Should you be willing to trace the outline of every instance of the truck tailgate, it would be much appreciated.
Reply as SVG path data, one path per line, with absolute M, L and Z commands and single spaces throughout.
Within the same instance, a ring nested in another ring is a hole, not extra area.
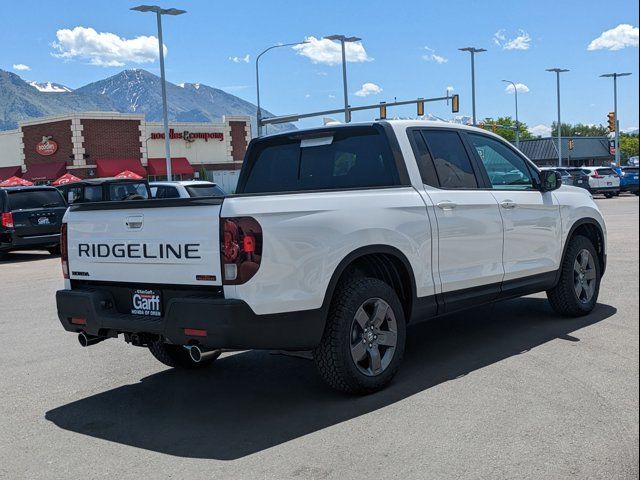
M 80 205 L 71 207 L 66 217 L 68 237 L 69 273 L 71 279 L 96 281 L 133 283 L 142 285 L 157 284 L 198 285 L 222 285 L 219 236 L 219 217 L 222 199 L 173 199 L 120 202 Z

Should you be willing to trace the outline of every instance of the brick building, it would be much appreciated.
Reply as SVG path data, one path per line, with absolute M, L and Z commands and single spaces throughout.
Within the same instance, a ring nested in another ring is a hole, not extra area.
M 166 168 L 163 124 L 156 122 L 146 122 L 143 116 L 113 113 L 89 112 L 22 122 L 17 130 L 0 133 L 0 181 L 14 174 L 36 183 L 48 183 L 68 172 L 82 178 L 95 178 L 115 175 L 124 170 L 130 170 L 152 180 L 166 178 Z M 174 123 L 170 125 L 170 140 L 172 159 L 172 173 L 178 178 L 185 179 L 206 176 L 229 189 L 233 189 L 251 136 L 249 116 L 225 116 L 220 123 Z

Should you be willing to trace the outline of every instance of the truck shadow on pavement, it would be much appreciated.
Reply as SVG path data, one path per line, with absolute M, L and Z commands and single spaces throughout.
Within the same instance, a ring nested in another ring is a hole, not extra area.
M 332 391 L 321 382 L 310 360 L 254 351 L 222 357 L 211 368 L 200 371 L 179 371 L 171 369 L 143 378 L 140 382 L 100 393 L 48 411 L 45 418 L 63 429 L 122 444 L 182 457 L 234 460 L 380 409 L 444 382 L 453 381 L 473 371 L 527 351 L 555 339 L 579 342 L 571 333 L 610 317 L 616 313 L 615 307 L 599 304 L 589 316 L 576 319 L 559 318 L 550 308 L 545 299 L 528 297 L 447 317 L 411 327 L 404 362 L 393 383 L 384 391 L 365 397 L 346 396 Z M 423 412 L 429 416 L 439 412 Z

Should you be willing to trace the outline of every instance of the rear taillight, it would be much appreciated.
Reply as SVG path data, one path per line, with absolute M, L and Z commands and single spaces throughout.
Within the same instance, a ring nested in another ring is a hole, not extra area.
M 1 216 L 1 223 L 2 227 L 7 228 L 7 229 L 14 228 L 13 214 L 10 212 L 7 213 L 2 213 Z
M 67 223 L 63 223 L 61 227 L 60 245 L 61 261 L 63 276 L 66 280 L 69 278 L 68 253 L 68 242 L 67 227 Z
M 223 283 L 229 285 L 237 285 L 245 283 L 256 274 L 260 266 L 262 253 L 262 231 L 258 222 L 250 217 L 237 217 L 235 218 L 222 218 L 220 240 Z

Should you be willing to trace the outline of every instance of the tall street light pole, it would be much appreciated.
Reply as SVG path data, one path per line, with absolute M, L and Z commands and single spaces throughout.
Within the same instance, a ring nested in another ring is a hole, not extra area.
M 152 12 L 156 14 L 158 35 L 161 82 L 164 132 L 167 178 L 170 182 L 172 179 L 172 171 L 169 134 L 168 115 L 164 58 L 162 27 L 161 16 L 166 15 L 176 16 L 186 13 L 186 11 L 174 8 L 164 9 L 155 5 L 142 5 L 131 8 L 131 10 L 142 12 Z
M 619 136 L 619 124 L 617 110 L 617 77 L 628 76 L 632 73 L 610 73 L 606 74 L 600 75 L 600 77 L 607 78 L 613 78 L 614 90 L 614 108 L 615 130 L 615 162 L 617 166 L 620 166 Z
M 516 128 L 515 135 L 516 147 L 520 147 L 519 136 L 520 138 L 519 129 L 518 106 L 518 96 L 517 85 L 513 81 L 507 80 L 502 80 L 503 82 L 508 83 L 512 85 L 514 89 L 515 101 L 515 122 Z
M 476 119 L 476 112 L 475 89 L 475 54 L 485 52 L 488 50 L 482 48 L 468 47 L 464 48 L 459 48 L 460 51 L 470 52 L 471 56 L 471 66 L 472 88 L 472 123 L 474 126 L 477 124 Z
M 323 38 L 333 41 L 338 41 L 341 43 L 342 65 L 343 86 L 344 98 L 344 108 L 345 122 L 348 123 L 351 121 L 351 115 L 349 110 L 348 95 L 347 79 L 346 66 L 346 48 L 345 44 L 348 43 L 361 41 L 361 38 L 355 37 L 347 37 L 344 35 L 330 35 Z
M 556 73 L 557 81 L 557 124 L 558 146 L 558 166 L 562 168 L 562 156 L 561 133 L 561 113 L 560 90 L 560 74 L 570 71 L 568 69 L 554 68 L 550 68 L 545 71 Z
M 257 116 L 256 114 L 257 122 L 258 136 L 262 136 L 262 111 L 260 101 L 260 95 L 259 72 L 259 62 L 261 57 L 265 54 L 271 50 L 278 48 L 294 46 L 310 43 L 307 41 L 301 41 L 303 42 L 298 42 L 282 44 L 277 44 L 269 47 L 265 49 L 256 56 L 255 65 L 256 84 L 257 106 Z

